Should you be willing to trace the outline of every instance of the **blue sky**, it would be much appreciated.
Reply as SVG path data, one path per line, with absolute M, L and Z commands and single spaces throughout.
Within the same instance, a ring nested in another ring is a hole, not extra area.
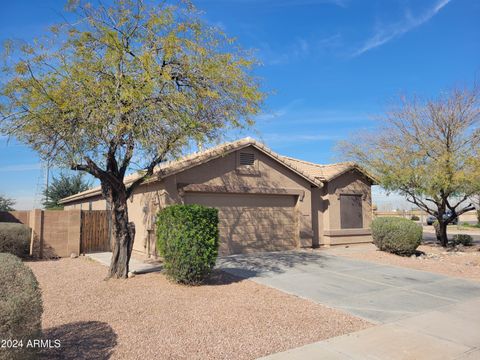
M 480 76 L 480 27 L 477 22 L 480 15 L 480 1 L 470 0 L 224 0 L 197 0 L 196 5 L 205 11 L 205 20 L 224 29 L 227 34 L 236 37 L 243 47 L 256 49 L 256 55 L 263 64 L 255 73 L 262 79 L 263 89 L 271 93 L 265 105 L 264 114 L 258 117 L 256 130 L 244 133 L 258 138 L 279 153 L 319 163 L 326 163 L 339 160 L 333 151 L 335 143 L 365 129 L 372 129 L 377 125 L 373 118 L 384 110 L 389 101 L 402 93 L 434 96 L 454 85 L 469 85 Z M 13 140 L 0 139 L 0 192 L 17 200 L 17 208 L 31 208 L 39 193 L 45 179 L 37 155 Z M 49 25 L 60 21 L 65 2 L 54 0 L 19 0 L 1 3 L 0 15 L 0 41 L 13 38 L 29 40 L 44 33 Z M 377 189 L 373 200 L 385 208 L 407 206 L 395 197 L 387 198 Z

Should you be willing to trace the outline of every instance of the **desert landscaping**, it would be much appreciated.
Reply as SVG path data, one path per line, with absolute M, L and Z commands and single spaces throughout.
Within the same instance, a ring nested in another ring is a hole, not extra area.
M 248 280 L 243 280 L 217 271 L 208 284 L 201 286 L 183 286 L 169 282 L 161 272 L 135 276 L 127 280 L 104 280 L 108 268 L 84 257 L 74 259 L 67 258 L 54 261 L 34 261 L 28 263 L 40 283 L 44 305 L 43 321 L 44 337 L 62 340 L 62 349 L 58 351 L 52 349 L 44 350 L 43 355 L 49 359 L 75 359 L 79 358 L 112 359 L 146 359 L 157 358 L 194 359 L 251 359 L 366 328 L 372 325 L 346 313 L 260 285 Z

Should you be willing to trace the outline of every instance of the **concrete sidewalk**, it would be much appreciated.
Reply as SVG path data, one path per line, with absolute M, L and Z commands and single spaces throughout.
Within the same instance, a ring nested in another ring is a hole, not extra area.
M 137 259 L 133 257 L 130 258 L 129 266 L 130 272 L 137 274 L 147 273 L 161 271 L 162 267 L 159 263 L 150 263 L 143 261 Z M 112 254 L 111 252 L 99 252 L 97 253 L 91 253 L 84 255 L 89 258 L 98 262 L 108 267 L 110 266 Z
M 422 359 L 426 360 L 441 359 L 453 359 L 472 360 L 480 358 L 480 297 L 476 299 L 448 306 L 419 315 L 342 336 L 311 344 L 284 352 L 275 354 L 262 358 L 266 360 L 351 359 Z

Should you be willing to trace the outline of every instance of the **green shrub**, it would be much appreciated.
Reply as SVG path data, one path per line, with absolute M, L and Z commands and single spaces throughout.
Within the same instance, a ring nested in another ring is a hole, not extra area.
M 457 245 L 472 246 L 473 244 L 473 237 L 467 234 L 455 234 L 452 239 L 452 243 L 455 247 Z
M 381 217 L 374 220 L 371 227 L 372 229 L 373 242 L 380 250 L 385 251 L 399 255 L 408 256 L 414 254 L 422 239 L 422 226 L 417 224 L 410 220 L 402 218 L 390 217 Z
M 26 256 L 29 252 L 29 248 L 31 232 L 30 228 L 22 224 L 16 223 L 0 223 L 0 252 L 10 253 L 17 256 L 22 257 Z
M 412 215 L 410 219 L 410 220 L 414 221 L 418 221 L 421 219 L 416 215 Z
M 39 339 L 41 332 L 41 320 L 43 309 L 42 305 L 41 292 L 37 281 L 32 271 L 17 257 L 11 254 L 5 253 L 0 253 L 0 334 L 2 339 L 14 339 L 23 341 L 23 350 L 0 350 L 0 359 L 23 359 L 28 358 L 32 351 L 25 348 L 28 339 Z
M 164 260 L 164 265 L 167 275 L 176 282 L 187 284 L 198 284 L 204 281 L 214 267 L 218 253 L 218 210 L 197 205 L 172 205 L 160 211 L 157 217 L 157 247 Z

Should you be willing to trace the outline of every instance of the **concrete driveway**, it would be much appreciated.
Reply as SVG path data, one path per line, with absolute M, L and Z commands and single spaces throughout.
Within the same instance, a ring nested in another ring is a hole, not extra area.
M 326 251 L 295 251 L 253 255 L 237 255 L 219 259 L 218 266 L 226 272 L 332 307 L 340 309 L 378 324 L 368 329 L 329 339 L 265 357 L 265 360 L 371 359 L 409 360 L 414 359 L 434 360 L 443 359 L 480 359 L 480 282 L 469 281 L 406 268 L 383 265 L 331 255 Z
M 471 299 L 480 297 L 480 283 L 411 269 L 384 265 L 326 254 L 320 250 L 297 251 L 269 253 L 250 255 L 235 255 L 218 259 L 218 266 L 226 272 L 305 298 L 342 310 L 375 323 L 386 323 Z

